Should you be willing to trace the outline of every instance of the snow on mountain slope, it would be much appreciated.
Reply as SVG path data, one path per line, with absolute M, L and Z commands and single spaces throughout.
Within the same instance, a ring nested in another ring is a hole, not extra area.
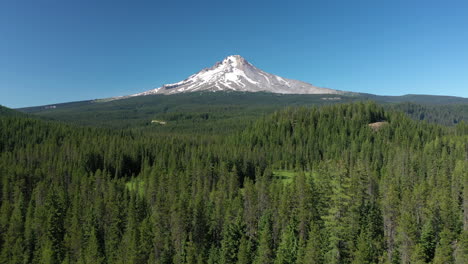
M 225 58 L 222 62 L 217 62 L 212 68 L 206 68 L 182 81 L 177 83 L 163 85 L 162 87 L 132 95 L 130 96 L 139 96 L 155 94 L 171 94 L 204 91 L 234 91 L 257 92 L 263 91 L 268 92 L 286 94 L 342 94 L 342 91 L 325 88 L 320 88 L 304 82 L 283 78 L 279 76 L 267 73 L 255 67 L 242 57 L 238 55 L 233 55 Z

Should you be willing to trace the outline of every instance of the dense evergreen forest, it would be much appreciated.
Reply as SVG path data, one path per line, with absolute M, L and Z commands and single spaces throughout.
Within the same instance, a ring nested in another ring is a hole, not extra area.
M 214 120 L 195 114 L 195 120 L 203 120 L 203 134 L 196 130 L 190 134 L 190 121 L 193 128 L 198 127 L 191 116 L 179 130 L 164 128 L 115 129 L 99 127 L 86 127 L 17 115 L 0 115 L 0 263 L 243 263 L 354 263 L 468 263 L 468 124 L 460 120 L 450 126 L 415 120 L 391 107 L 383 107 L 371 102 L 311 107 L 291 107 L 265 114 L 231 118 L 222 122 L 222 112 Z M 218 129 L 223 122 L 234 122 L 228 129 Z M 164 114 L 168 117 L 183 119 L 178 112 Z M 460 113 L 454 110 L 450 116 Z
M 200 92 L 196 93 L 186 93 L 171 95 L 156 95 L 133 97 L 120 100 L 100 100 L 75 102 L 18 109 L 26 113 L 31 113 L 48 120 L 53 120 L 87 126 L 113 128 L 145 128 L 152 127 L 151 119 L 167 120 L 170 126 L 159 128 L 159 132 L 181 133 L 183 131 L 193 133 L 195 129 L 201 132 L 225 132 L 244 128 L 254 120 L 266 114 L 270 114 L 286 107 L 303 107 L 320 106 L 341 103 L 348 103 L 372 100 L 380 103 L 388 110 L 403 111 L 416 120 L 422 120 L 447 125 L 455 125 L 462 121 L 468 122 L 468 98 L 421 95 L 393 96 L 382 96 L 359 94 L 332 96 L 326 95 L 276 94 L 272 93 L 220 92 Z

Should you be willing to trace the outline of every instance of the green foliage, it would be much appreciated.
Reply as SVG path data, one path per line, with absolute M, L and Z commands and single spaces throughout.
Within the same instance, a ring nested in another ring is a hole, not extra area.
M 165 113 L 153 113 L 170 121 L 167 126 L 132 129 L 112 129 L 89 127 L 33 119 L 23 116 L 0 116 L 0 263 L 305 263 L 464 263 L 467 255 L 468 192 L 467 159 L 468 130 L 462 122 L 454 128 L 412 120 L 402 113 L 384 108 L 372 102 L 328 105 L 319 108 L 291 107 L 266 115 L 274 109 L 253 101 L 266 96 L 273 102 L 279 99 L 274 95 L 256 95 L 244 103 L 253 103 L 252 109 L 226 105 L 225 112 L 219 107 L 231 98 L 213 94 L 212 100 L 221 100 L 211 111 L 187 112 L 200 103 L 196 96 L 180 95 L 185 100 L 195 100 L 191 106 L 176 106 L 171 98 L 162 108 L 172 104 Z M 106 106 L 111 107 L 109 122 L 117 120 L 121 102 L 106 102 Z M 387 125 L 377 130 L 370 129 L 369 123 L 387 121 Z M 75 106 L 61 109 L 65 121 Z M 85 123 L 86 114 L 77 112 L 77 123 Z M 299 106 L 307 100 L 298 96 L 290 96 Z M 129 120 L 124 126 L 138 123 L 138 110 L 136 120 Z M 87 103 L 81 103 L 81 107 L 97 107 Z M 234 124 L 219 129 L 226 121 Z M 233 96 L 241 100 L 247 97 L 240 94 Z
M 425 262 L 429 262 L 433 259 L 435 252 L 436 244 L 436 240 L 435 233 L 433 228 L 433 224 L 429 221 L 423 226 L 422 230 L 421 239 L 421 249 L 424 256 L 424 258 Z
M 296 174 L 297 173 L 291 170 L 274 170 L 273 173 L 273 177 L 284 182 L 285 183 L 291 183 L 293 179 Z
M 465 263 L 468 258 L 468 232 L 465 230 L 460 234 L 456 250 L 454 256 L 455 254 L 455 262 L 456 264 L 460 264 Z
M 0 117 L 11 116 L 18 116 L 16 115 L 20 116 L 23 115 L 22 113 L 8 108 L 0 105 Z
M 272 248 L 273 244 L 271 232 L 272 232 L 271 227 L 270 218 L 268 214 L 265 214 L 262 218 L 260 223 L 261 227 L 259 237 L 258 247 L 254 261 L 255 264 L 265 264 L 273 262 L 273 252 Z
M 454 263 L 453 254 L 452 243 L 453 239 L 453 235 L 449 230 L 445 229 L 441 232 L 440 236 L 440 240 L 436 250 L 434 259 L 433 263 L 436 264 Z
M 466 104 L 439 105 L 429 104 L 418 104 L 406 102 L 393 105 L 389 105 L 388 108 L 405 112 L 407 114 L 412 118 L 416 120 L 424 121 L 441 124 L 449 126 L 468 121 L 468 105 Z
M 244 229 L 242 223 L 237 219 L 231 222 L 227 222 L 226 228 L 224 228 L 223 237 L 221 245 L 221 263 L 238 263 L 238 256 L 245 258 L 247 253 L 245 247 L 247 247 L 245 239 L 242 235 L 244 233 Z M 241 252 L 240 249 L 241 245 L 243 247 Z
M 166 133 L 229 133 L 235 130 L 243 129 L 257 118 L 289 106 L 317 106 L 355 102 L 364 102 L 372 100 L 386 105 L 387 109 L 403 111 L 416 120 L 423 120 L 448 125 L 458 124 L 462 121 L 468 122 L 468 98 L 418 95 L 394 96 L 379 96 L 364 94 L 357 94 L 333 96 L 339 100 L 328 100 L 330 96 L 324 95 L 257 93 L 233 92 L 201 92 L 199 93 L 186 93 L 171 95 L 154 95 L 134 97 L 118 100 L 92 100 L 18 109 L 26 113 L 32 113 L 45 119 L 65 121 L 74 124 L 112 128 L 128 128 L 149 130 Z M 0 108 L 0 117 L 4 113 L 19 112 L 4 108 Z M 167 125 L 158 125 L 151 120 L 167 121 Z
M 237 264 L 246 264 L 251 263 L 252 259 L 252 244 L 244 235 L 241 239 L 239 246 L 239 249 L 237 259 Z
M 314 220 L 311 225 L 309 236 L 305 249 L 305 253 L 302 260 L 302 264 L 319 264 L 324 263 L 323 244 L 324 246 L 323 235 L 318 224 Z
M 277 251 L 276 258 L 274 263 L 281 264 L 290 264 L 295 263 L 298 256 L 298 241 L 296 232 L 296 228 L 294 223 L 290 223 L 283 232 L 279 246 Z

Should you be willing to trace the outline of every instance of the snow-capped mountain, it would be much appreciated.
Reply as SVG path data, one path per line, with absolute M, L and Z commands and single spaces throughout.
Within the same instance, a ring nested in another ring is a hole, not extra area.
M 227 57 L 210 68 L 206 68 L 182 81 L 177 83 L 167 84 L 161 87 L 144 92 L 132 95 L 133 96 L 138 96 L 156 94 L 171 94 L 204 91 L 233 91 L 256 92 L 262 91 L 275 93 L 288 94 L 340 94 L 344 92 L 326 88 L 316 87 L 308 83 L 300 81 L 283 78 L 279 76 L 267 73 L 255 67 L 242 57 L 238 55 L 233 55 Z

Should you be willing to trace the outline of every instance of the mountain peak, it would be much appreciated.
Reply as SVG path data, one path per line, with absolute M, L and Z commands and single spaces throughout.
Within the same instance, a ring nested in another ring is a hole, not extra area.
M 242 56 L 238 55 L 231 55 L 227 57 L 222 61 L 222 64 L 227 65 L 231 65 L 235 67 L 237 67 L 241 65 L 247 64 L 248 63 Z
M 180 82 L 171 84 L 166 84 L 161 87 L 145 92 L 133 95 L 137 96 L 155 94 L 170 94 L 203 91 L 231 91 L 254 92 L 267 92 L 287 94 L 338 94 L 343 92 L 326 88 L 320 88 L 304 82 L 288 79 L 262 71 L 251 64 L 240 55 L 230 55 L 210 68 L 206 68 Z

